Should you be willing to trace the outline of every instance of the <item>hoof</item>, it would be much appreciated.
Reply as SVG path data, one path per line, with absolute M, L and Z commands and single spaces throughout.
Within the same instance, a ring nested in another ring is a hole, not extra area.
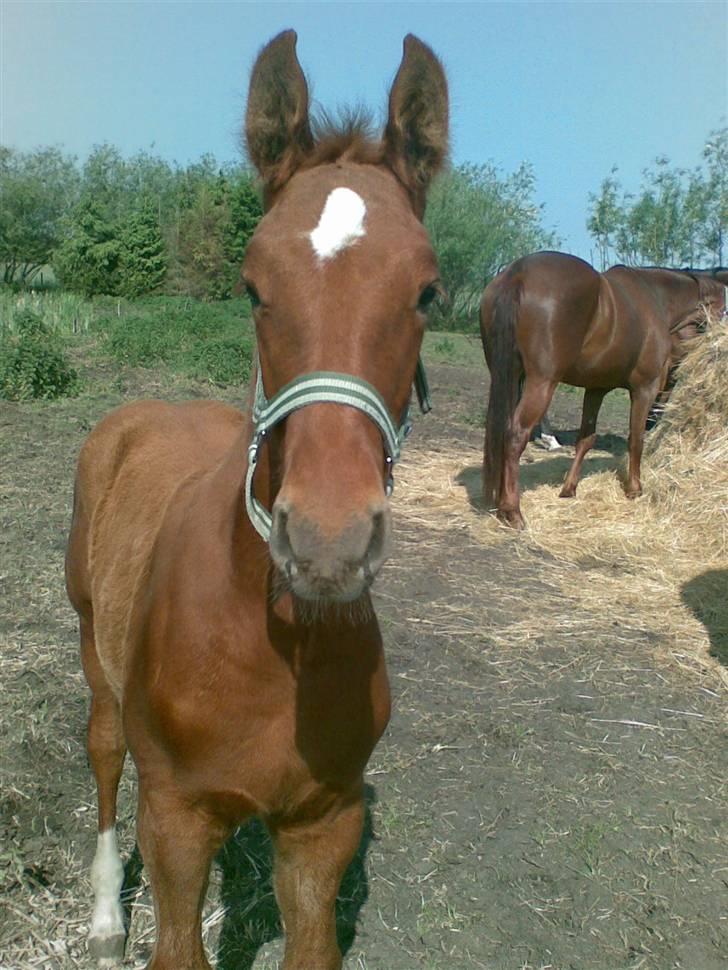
M 497 518 L 506 525 L 517 530 L 523 530 L 525 527 L 525 521 L 519 510 L 498 510 L 497 514 Z
M 575 498 L 576 494 L 576 487 L 572 487 L 568 488 L 565 485 L 561 490 L 559 494 L 559 498 Z
M 124 934 L 114 934 L 114 935 L 103 937 L 90 937 L 88 943 L 89 954 L 97 963 L 101 967 L 110 967 L 121 963 L 124 956 L 126 938 Z
M 627 498 L 631 500 L 635 499 L 639 497 L 643 494 L 641 487 L 636 490 L 629 490 L 625 492 Z

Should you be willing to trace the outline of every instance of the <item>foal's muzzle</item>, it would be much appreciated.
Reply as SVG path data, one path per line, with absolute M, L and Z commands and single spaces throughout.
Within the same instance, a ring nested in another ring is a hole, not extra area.
M 351 518 L 341 532 L 334 536 L 325 535 L 317 523 L 297 510 L 284 500 L 278 500 L 274 506 L 269 546 L 274 563 L 295 595 L 306 600 L 348 602 L 358 599 L 370 586 L 388 554 L 391 527 L 389 510 L 385 501 Z

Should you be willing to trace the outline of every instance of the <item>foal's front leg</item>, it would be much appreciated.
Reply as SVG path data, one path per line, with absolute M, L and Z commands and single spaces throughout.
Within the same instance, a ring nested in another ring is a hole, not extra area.
M 270 826 L 276 852 L 275 869 L 275 892 L 282 915 L 286 937 L 285 954 L 282 970 L 341 970 L 342 956 L 336 939 L 335 902 L 342 878 L 358 847 L 362 833 L 364 813 L 363 801 L 359 799 L 321 820 L 307 824 Z
M 147 970 L 211 970 L 205 955 L 201 935 L 201 915 L 213 857 L 231 830 L 200 808 L 194 808 L 177 792 L 156 787 L 153 782 L 140 780 L 139 805 L 137 821 L 139 846 L 151 881 L 157 928 L 157 938 L 153 954 Z

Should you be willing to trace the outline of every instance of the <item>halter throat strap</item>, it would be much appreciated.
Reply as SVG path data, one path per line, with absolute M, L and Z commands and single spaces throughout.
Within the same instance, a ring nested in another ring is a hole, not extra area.
M 296 410 L 314 403 L 335 403 L 355 408 L 366 414 L 377 426 L 382 434 L 387 468 L 386 493 L 390 495 L 393 487 L 392 467 L 400 456 L 402 443 L 412 429 L 407 406 L 397 427 L 394 423 L 384 400 L 374 386 L 355 376 L 336 372 L 316 371 L 299 376 L 284 386 L 269 401 L 265 396 L 260 367 L 258 365 L 252 417 L 254 426 L 253 438 L 248 450 L 248 464 L 245 486 L 246 509 L 252 525 L 267 543 L 273 522 L 271 514 L 253 495 L 253 480 L 261 446 L 270 429 Z M 423 363 L 418 357 L 414 383 L 421 411 L 425 414 L 431 410 L 430 392 Z

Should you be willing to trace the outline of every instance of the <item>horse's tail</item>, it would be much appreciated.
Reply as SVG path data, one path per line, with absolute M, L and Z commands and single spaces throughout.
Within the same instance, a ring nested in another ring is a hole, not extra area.
M 520 281 L 505 281 L 495 299 L 490 324 L 486 329 L 488 350 L 488 359 L 491 380 L 486 422 L 483 487 L 483 499 L 487 508 L 492 509 L 497 507 L 501 490 L 508 436 L 519 395 L 519 382 L 522 372 L 522 364 L 516 341 L 516 326 L 521 294 Z

